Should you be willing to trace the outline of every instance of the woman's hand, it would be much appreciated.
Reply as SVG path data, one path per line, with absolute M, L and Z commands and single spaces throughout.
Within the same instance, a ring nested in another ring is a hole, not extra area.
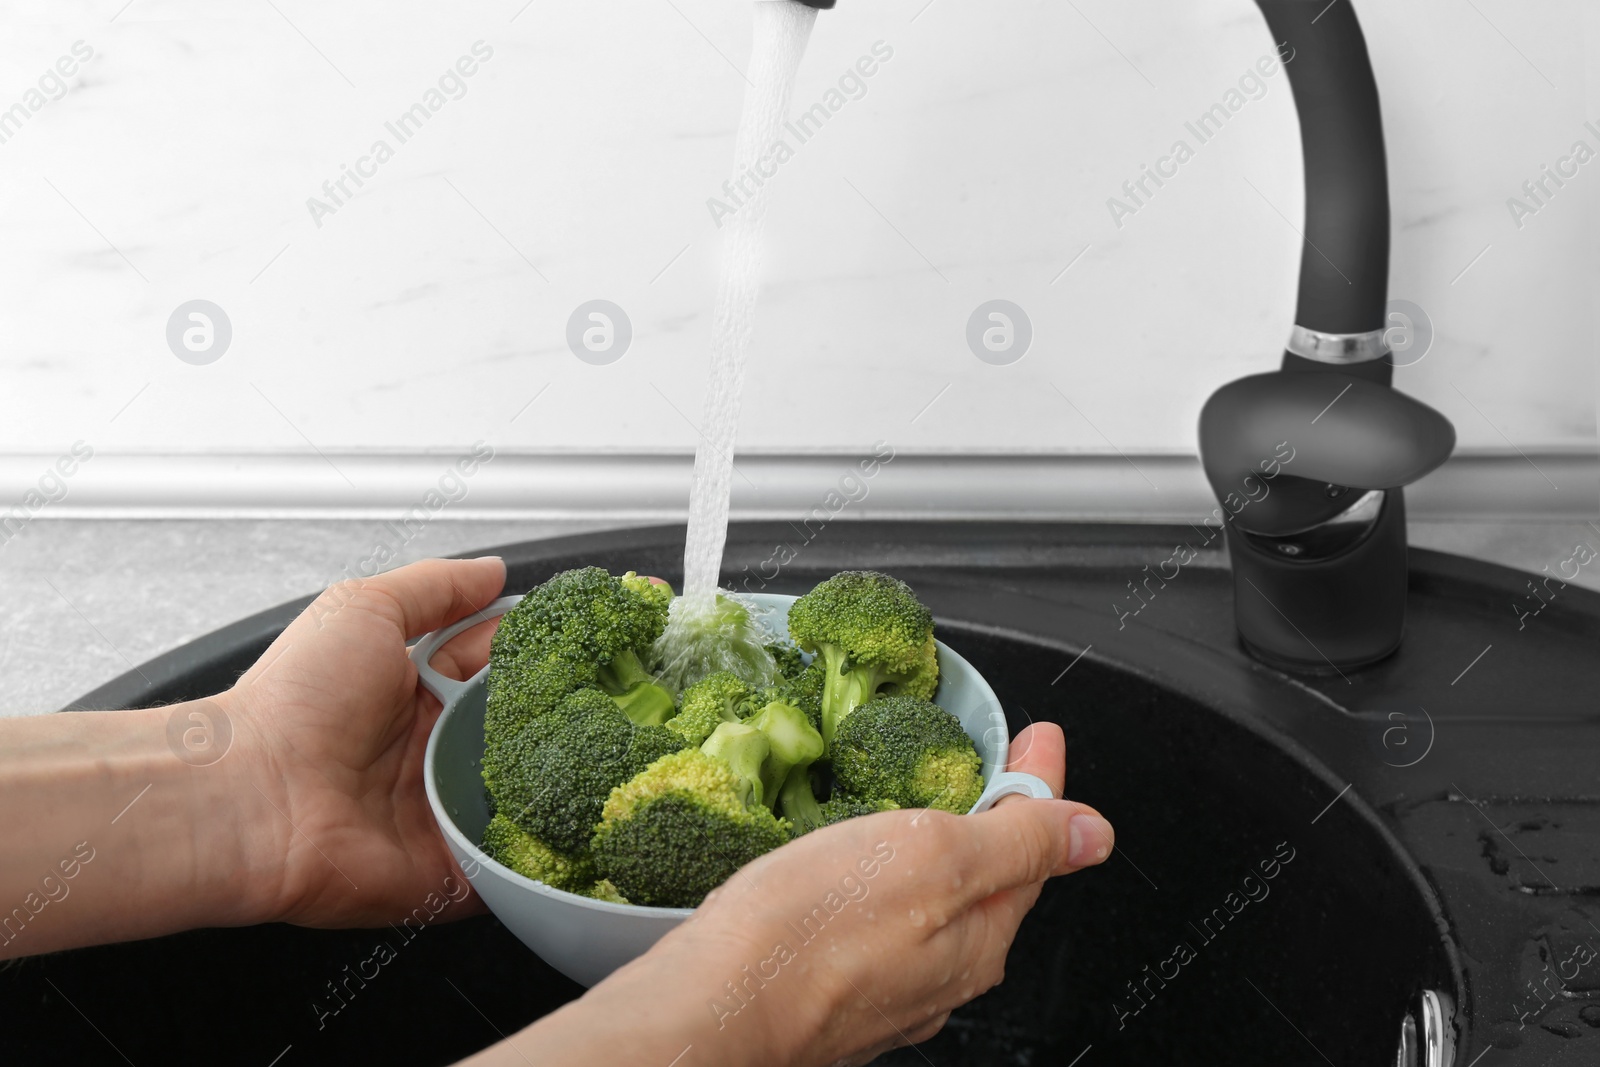
M 230 691 L 208 699 L 136 711 L 75 713 L 0 720 L 0 810 L 13 817 L 0 821 L 0 898 L 23 902 L 25 918 L 0 931 L 0 959 L 209 926 L 285 921 L 317 926 L 382 925 L 424 907 L 441 918 L 457 918 L 480 908 L 452 861 L 427 804 L 422 779 L 423 752 L 440 704 L 418 688 L 406 641 L 477 611 L 495 599 L 505 579 L 501 560 L 425 561 L 371 579 L 335 584 L 297 618 Z M 436 670 L 464 679 L 485 663 L 492 623 L 486 622 L 453 641 L 435 659 Z
M 1048 879 L 1105 861 L 1115 841 L 1110 824 L 1085 804 L 1011 797 L 979 816 L 958 816 L 938 811 L 899 811 L 851 820 L 808 836 L 755 862 L 715 893 L 678 935 L 690 951 L 721 945 L 723 957 L 741 961 L 728 976 L 736 990 L 716 989 L 720 1031 L 735 1033 L 749 1013 L 778 1047 L 800 1049 L 795 1064 L 865 1063 L 888 1048 L 925 1041 L 941 1030 L 951 1011 L 999 983 L 1016 930 Z M 1017 737 L 1010 769 L 1036 774 L 1061 795 L 1065 771 L 1065 742 L 1059 726 L 1036 723 Z
M 630 1057 L 629 1062 L 681 1061 L 680 1066 L 863 1064 L 889 1048 L 924 1041 L 939 1031 L 952 1010 L 999 983 L 1016 930 L 1048 878 L 1102 863 L 1114 845 L 1113 829 L 1093 808 L 1073 802 L 1010 797 L 983 814 L 958 816 L 936 811 L 895 811 L 857 818 L 811 833 L 747 865 L 643 957 L 615 973 L 584 997 L 511 1039 L 521 1056 L 503 1044 L 472 1063 L 510 1065 L 528 1057 L 545 1065 L 609 1062 L 605 1056 Z M 1059 796 L 1065 776 L 1065 743 L 1054 724 L 1035 724 L 1014 739 L 1010 769 L 1036 774 Z M 621 1032 L 607 1020 L 628 1019 Z
M 282 870 L 263 907 L 268 918 L 310 926 L 378 926 L 408 915 L 431 895 L 452 900 L 447 917 L 458 918 L 482 908 L 475 897 L 455 903 L 467 890 L 427 804 L 422 769 L 425 745 L 441 708 L 437 700 L 418 686 L 416 669 L 407 656 L 407 642 L 480 611 L 500 595 L 506 574 L 502 560 L 491 557 L 471 560 L 426 560 L 368 579 L 336 583 L 295 620 L 229 692 L 219 699 L 233 721 L 247 785 L 278 810 L 261 813 L 277 830 Z M 451 641 L 434 659 L 434 668 L 449 677 L 468 678 L 485 664 L 495 622 L 487 620 Z

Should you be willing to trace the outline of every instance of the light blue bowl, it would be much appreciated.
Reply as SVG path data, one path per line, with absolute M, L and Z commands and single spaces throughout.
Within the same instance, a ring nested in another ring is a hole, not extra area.
M 481 613 L 420 639 L 411 652 L 423 685 L 445 705 L 428 741 L 424 771 L 426 790 L 433 812 L 453 855 L 488 907 L 520 940 L 552 966 L 579 983 L 590 987 L 645 951 L 691 913 L 692 909 L 634 906 L 601 901 L 558 890 L 505 868 L 484 854 L 478 846 L 489 816 L 481 773 L 487 667 L 463 683 L 443 677 L 428 665 L 441 646 L 464 630 L 509 611 L 522 597 L 503 597 Z M 1035 776 L 1005 771 L 1010 739 L 1000 703 L 979 673 L 956 652 L 938 643 L 940 682 L 934 700 L 959 718 L 981 755 L 986 789 L 972 812 L 985 810 L 1004 795 L 1052 796 L 1048 786 Z M 787 611 L 795 596 L 755 593 L 747 598 L 774 635 L 785 634 Z

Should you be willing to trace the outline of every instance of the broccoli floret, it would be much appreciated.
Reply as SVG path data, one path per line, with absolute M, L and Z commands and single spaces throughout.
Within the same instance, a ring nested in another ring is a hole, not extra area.
M 571 693 L 558 710 L 568 720 L 536 745 L 524 746 L 497 768 L 490 782 L 499 810 L 524 829 L 557 849 L 580 854 L 587 844 L 608 793 L 662 755 L 684 747 L 683 738 L 659 726 L 637 726 L 604 694 L 590 688 Z
M 672 586 L 663 579 L 639 575 L 633 571 L 628 571 L 619 579 L 625 587 L 657 605 L 663 612 L 667 611 L 674 596 Z
M 482 848 L 491 858 L 519 874 L 558 889 L 575 892 L 584 892 L 592 887 L 596 878 L 594 865 L 586 852 L 576 855 L 565 854 L 524 831 L 503 814 L 497 814 L 487 825 L 483 833 Z
M 630 903 L 609 880 L 601 879 L 594 884 L 586 894 L 594 899 L 622 904 Z
M 791 773 L 780 795 L 780 810 L 793 826 L 796 834 L 802 834 L 824 826 L 829 826 L 850 818 L 898 809 L 899 805 L 892 800 L 860 798 L 837 790 L 829 800 L 818 803 L 809 775 Z
M 518 653 L 527 647 L 546 646 L 552 639 L 588 660 L 601 661 L 624 649 L 647 649 L 666 625 L 670 598 L 650 591 L 655 588 L 632 574 L 624 578 L 614 577 L 598 566 L 560 572 L 530 592 L 502 618 L 491 643 L 491 653 Z
M 905 695 L 929 699 L 936 689 L 938 674 L 932 615 L 904 582 L 876 572 L 846 570 L 826 580 L 789 607 L 789 632 L 800 648 L 813 653 L 824 666 L 824 687 L 821 701 L 822 734 L 830 746 L 841 722 L 858 706 L 880 694 Z
M 827 676 L 826 664 L 822 657 L 818 657 L 791 680 L 778 687 L 781 699 L 801 709 L 820 734 L 822 730 L 822 705 Z
M 524 768 L 539 746 L 563 727 L 597 707 L 604 708 L 610 699 L 593 688 L 572 689 L 570 682 L 577 676 L 560 657 L 535 665 L 527 673 L 502 683 L 516 690 L 517 699 L 504 699 L 497 707 L 492 687 L 485 722 L 485 749 L 483 759 L 483 775 L 490 797 L 497 808 L 504 805 L 503 796 L 516 795 L 517 783 L 526 778 Z
M 502 618 L 491 642 L 490 665 L 491 696 L 497 720 L 507 716 L 506 703 L 516 709 L 528 686 L 539 682 L 539 689 L 529 698 L 536 701 L 557 662 L 566 664 L 577 684 L 599 684 L 633 720 L 642 725 L 660 723 L 671 714 L 673 694 L 656 683 L 648 671 L 644 657 L 665 628 L 672 589 L 630 573 L 618 579 L 597 566 L 559 573 L 529 593 Z M 518 668 L 531 657 L 533 682 L 518 679 L 529 671 Z M 537 706 L 523 709 L 524 717 L 538 714 Z M 497 673 L 503 679 L 497 690 L 495 683 Z
M 573 689 L 594 684 L 596 671 L 593 664 L 575 660 L 563 651 L 545 651 L 535 648 L 518 657 L 496 659 L 491 655 L 485 722 L 486 739 L 491 746 L 500 738 L 508 738 L 530 722 L 545 718 Z
M 804 778 L 809 791 L 809 767 L 822 756 L 824 749 L 822 737 L 798 707 L 775 699 L 745 721 L 745 725 L 755 729 L 766 738 L 769 751 L 760 768 L 761 796 L 770 808 L 780 804 L 783 790 L 790 777 Z M 801 799 L 792 793 L 789 798 L 791 803 Z M 802 807 L 801 814 L 809 814 L 809 808 Z M 792 818 L 786 809 L 781 813 Z
M 746 863 L 786 842 L 789 835 L 784 825 L 763 806 L 746 806 L 741 793 L 743 783 L 726 764 L 692 748 L 662 757 L 637 776 L 613 790 L 605 802 L 601 822 L 592 841 L 597 870 L 631 903 L 650 906 L 692 907 Z
M 792 644 L 782 643 L 773 643 L 765 646 L 767 651 L 773 658 L 779 674 L 784 678 L 791 679 L 797 678 L 806 667 L 801 650 Z
M 905 808 L 935 808 L 960 814 L 968 812 L 983 791 L 980 757 L 957 717 L 927 700 L 904 696 L 879 698 L 859 706 L 839 727 L 831 752 L 835 778 L 846 793 L 859 797 L 890 800 Z
M 773 701 L 779 701 L 800 709 L 814 728 L 822 732 L 822 698 L 826 677 L 825 666 L 820 656 L 793 678 L 781 677 L 776 684 L 749 693 L 736 709 L 739 718 L 748 718 Z
M 746 684 L 731 672 L 719 672 L 703 679 L 683 691 L 678 713 L 666 723 L 666 728 L 682 735 L 690 745 L 698 745 L 705 741 L 721 723 L 737 721 L 740 709 L 750 692 Z

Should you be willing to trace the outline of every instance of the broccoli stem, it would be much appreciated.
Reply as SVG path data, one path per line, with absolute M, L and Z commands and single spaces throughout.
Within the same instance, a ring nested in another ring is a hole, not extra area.
M 824 825 L 824 815 L 812 789 L 809 764 L 792 766 L 784 781 L 778 796 L 778 812 L 793 824 L 797 833 L 805 833 Z
M 597 681 L 636 725 L 661 725 L 674 714 L 674 699 L 669 691 L 657 684 L 633 650 L 624 650 L 599 668 Z
M 761 768 L 763 794 L 769 807 L 776 807 L 780 790 L 794 767 L 806 768 L 823 754 L 825 742 L 801 709 L 783 700 L 771 700 L 746 722 L 766 736 L 770 751 Z
M 721 760 L 731 769 L 738 780 L 738 789 L 741 801 L 748 807 L 764 804 L 762 766 L 770 753 L 770 745 L 765 734 L 753 726 L 743 723 L 725 723 L 719 725 L 699 748 L 702 753 Z
M 820 648 L 826 667 L 822 704 L 823 737 L 826 744 L 831 745 L 840 723 L 857 707 L 873 698 L 878 688 L 890 679 L 890 675 L 879 668 L 852 663 L 843 649 L 829 642 Z

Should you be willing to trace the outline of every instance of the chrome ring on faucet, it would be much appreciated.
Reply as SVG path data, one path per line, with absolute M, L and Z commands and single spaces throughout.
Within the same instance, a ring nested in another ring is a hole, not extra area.
M 1382 329 L 1352 334 L 1325 333 L 1294 324 L 1286 348 L 1292 354 L 1326 364 L 1345 365 L 1374 361 L 1388 355 L 1390 350 L 1384 340 L 1386 331 Z

